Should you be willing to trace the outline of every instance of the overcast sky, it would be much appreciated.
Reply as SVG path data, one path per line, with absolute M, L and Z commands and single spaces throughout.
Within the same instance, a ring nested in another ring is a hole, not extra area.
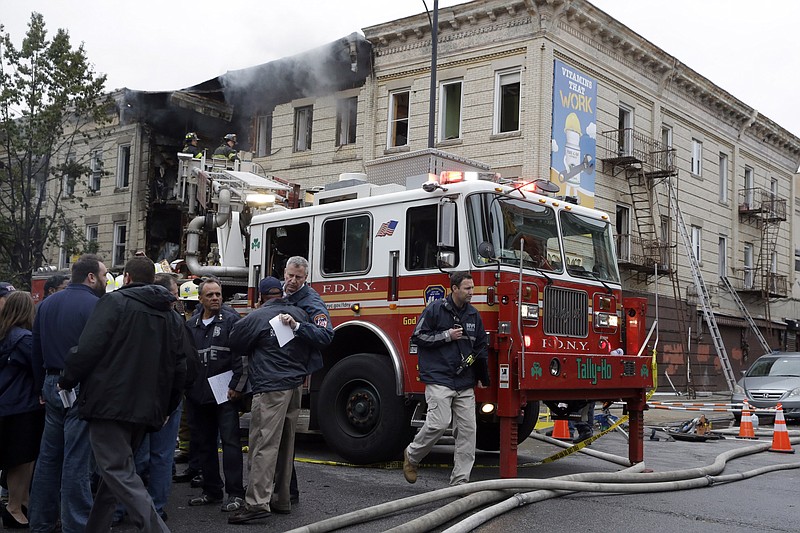
M 84 42 L 89 59 L 99 72 L 108 74 L 107 90 L 123 87 L 142 90 L 167 90 L 187 87 L 229 71 L 256 65 L 318 46 L 369 26 L 424 12 L 423 0 L 197 0 L 186 2 L 171 0 L 138 0 L 126 2 L 107 0 L 0 0 L 0 22 L 19 47 L 32 11 L 42 12 L 50 33 L 61 27 L 68 30 L 74 45 Z M 799 0 L 767 0 L 760 3 L 741 0 L 592 0 L 592 3 L 707 78 L 800 137 L 800 107 L 795 98 L 800 82 L 797 35 L 800 6 Z M 461 0 L 439 0 L 440 8 L 460 4 Z M 426 0 L 430 8 L 434 0 Z

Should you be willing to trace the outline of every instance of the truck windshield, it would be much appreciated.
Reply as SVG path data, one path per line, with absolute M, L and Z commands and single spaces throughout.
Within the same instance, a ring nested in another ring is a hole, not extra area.
M 466 204 L 473 260 L 475 264 L 484 264 L 490 261 L 479 256 L 477 247 L 482 241 L 491 243 L 500 262 L 507 265 L 527 267 L 557 273 L 563 272 L 555 212 L 550 207 L 531 203 L 525 200 L 508 198 L 489 193 L 473 194 L 467 198 Z
M 564 252 L 567 265 L 567 272 L 573 276 L 591 278 L 615 283 L 619 283 L 619 274 L 613 251 L 613 241 L 609 223 L 586 216 L 563 210 L 560 214 L 561 227 L 563 232 Z

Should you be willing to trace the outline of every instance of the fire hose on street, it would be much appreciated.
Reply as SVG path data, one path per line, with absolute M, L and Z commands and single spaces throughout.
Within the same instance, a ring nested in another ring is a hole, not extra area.
M 736 481 L 775 471 L 800 468 L 799 462 L 767 466 L 736 474 L 721 475 L 728 461 L 768 450 L 772 443 L 764 442 L 719 454 L 709 466 L 662 472 L 644 472 L 644 462 L 615 473 L 581 473 L 549 479 L 505 479 L 480 481 L 441 489 L 373 506 L 294 529 L 289 533 L 315 533 L 332 531 L 377 519 L 390 514 L 449 498 L 462 497 L 458 500 L 391 530 L 395 533 L 425 532 L 481 507 L 498 502 L 473 514 L 446 530 L 447 533 L 467 532 L 500 515 L 521 506 L 575 492 L 617 493 L 623 494 L 663 492 L 697 488 Z M 800 437 L 792 437 L 790 443 L 800 445 Z

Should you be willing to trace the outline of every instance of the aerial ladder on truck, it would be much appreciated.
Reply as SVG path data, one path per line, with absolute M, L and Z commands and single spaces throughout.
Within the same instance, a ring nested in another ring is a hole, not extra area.
M 253 164 L 249 161 L 196 158 L 187 153 L 178 153 L 179 169 L 178 196 L 188 207 L 189 214 L 194 216 L 187 225 L 186 234 L 185 263 L 192 275 L 201 276 L 214 276 L 224 281 L 231 281 L 239 285 L 246 286 L 248 271 L 245 254 L 248 244 L 247 228 L 253 215 L 287 208 L 276 201 L 276 193 L 288 196 L 297 194 L 298 186 L 255 174 Z M 218 264 L 201 264 L 200 238 L 203 233 L 215 231 L 218 248 Z

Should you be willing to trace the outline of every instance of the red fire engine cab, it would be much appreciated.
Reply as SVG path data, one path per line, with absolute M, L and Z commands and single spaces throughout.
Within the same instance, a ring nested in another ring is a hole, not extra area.
M 516 476 L 516 445 L 529 435 L 537 421 L 540 401 L 546 404 L 556 418 L 565 418 L 593 400 L 623 400 L 630 415 L 630 461 L 643 461 L 642 417 L 646 392 L 652 385 L 650 358 L 644 351 L 646 299 L 623 297 L 609 217 L 605 213 L 538 193 L 547 182 L 501 183 L 495 174 L 444 172 L 415 188 L 383 194 L 387 187 L 362 184 L 358 195 L 342 188 L 337 193 L 346 200 L 255 216 L 250 226 L 249 291 L 253 299 L 259 279 L 269 274 L 282 279 L 286 258 L 297 254 L 309 258 L 309 281 L 326 303 L 335 327 L 335 340 L 324 353 L 325 366 L 310 381 L 310 427 L 320 429 L 328 444 L 343 458 L 359 464 L 397 458 L 412 437 L 415 408 L 424 402 L 424 384 L 419 381 L 416 347 L 410 339 L 419 315 L 429 302 L 447 296 L 449 271 L 470 270 L 476 286 L 472 303 L 479 311 L 489 336 L 490 388 L 475 390 L 478 403 L 478 448 L 501 451 L 501 476 Z

